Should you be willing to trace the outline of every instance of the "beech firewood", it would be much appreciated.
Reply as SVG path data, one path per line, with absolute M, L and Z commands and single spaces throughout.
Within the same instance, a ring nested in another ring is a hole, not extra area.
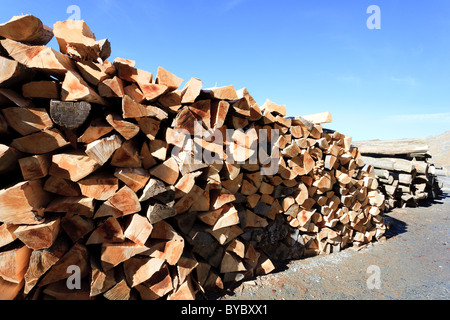
M 150 178 L 148 171 L 142 168 L 116 168 L 114 175 L 116 177 L 123 182 L 134 191 L 136 192 L 145 187 L 147 183 Z
M 23 158 L 23 154 L 15 149 L 2 144 L 0 144 L 0 174 L 3 174 L 13 170 L 17 167 L 18 167 L 18 161 L 22 156 Z
M 182 91 L 181 90 L 177 90 L 167 93 L 157 99 L 158 104 L 165 108 L 167 108 L 174 112 L 176 112 L 182 107 L 181 102 L 182 104 L 181 99 Z M 135 99 L 134 97 L 132 98 L 139 102 L 142 101 L 142 98 Z
M 75 183 L 69 180 L 62 178 L 54 176 L 49 176 L 45 182 L 43 190 L 64 196 L 73 197 L 80 196 L 81 194 L 79 186 Z
M 41 131 L 52 127 L 53 123 L 45 109 L 37 108 L 29 108 L 11 107 L 9 108 L 5 108 L 1 110 L 9 126 L 18 132 L 22 135 L 27 135 Z
M 108 102 L 103 98 L 93 89 L 89 86 L 86 82 L 77 72 L 71 71 L 67 71 L 64 80 L 62 84 L 61 95 L 61 101 L 84 101 L 101 105 L 108 106 Z
M 169 89 L 167 86 L 159 84 L 146 83 L 146 84 L 142 83 L 138 83 L 140 88 L 143 93 L 143 98 L 148 102 L 152 102 L 156 100 L 161 96 L 166 93 Z
M 107 122 L 128 141 L 138 134 L 140 128 L 136 125 L 130 122 L 123 120 L 119 115 L 110 113 L 106 117 Z
M 99 168 L 99 164 L 94 160 L 87 156 L 85 152 L 76 150 L 64 153 L 58 154 L 53 155 L 52 160 L 52 164 L 49 171 L 50 175 L 70 180 L 76 182 L 86 177 L 93 172 Z
M 120 263 L 126 261 L 135 255 L 140 254 L 148 250 L 149 248 L 145 246 L 137 244 L 129 240 L 122 243 L 103 243 L 101 250 L 101 258 L 103 269 L 106 271 L 114 267 Z
M 22 83 L 26 81 L 31 78 L 35 73 L 29 69 L 28 69 L 19 63 L 17 61 L 0 56 L 0 70 L 2 70 L 2 74 L 0 76 L 0 87 L 10 87 L 18 83 Z
M 31 249 L 36 250 L 44 249 L 49 248 L 53 245 L 60 230 L 60 219 L 56 218 L 43 222 L 42 224 L 29 226 L 20 226 L 13 232 L 25 245 Z
M 194 103 L 196 99 L 199 95 L 203 84 L 201 80 L 196 78 L 191 78 L 185 85 L 181 92 L 181 103 L 184 104 L 190 103 Z
M 46 45 L 53 37 L 53 32 L 51 28 L 43 24 L 40 19 L 32 15 L 23 15 L 21 16 L 15 16 L 7 22 L 0 25 L 0 37 L 2 37 L 13 40 L 34 45 Z
M 82 61 L 86 60 L 91 61 L 97 60 L 100 56 L 100 44 L 95 40 L 95 36 L 85 22 L 81 20 L 67 20 L 65 21 L 60 21 L 54 24 L 54 33 L 55 37 L 58 42 L 61 52 L 68 55 L 75 60 Z M 107 55 L 102 56 L 106 59 Z
M 144 84 L 151 84 L 153 77 L 152 73 L 139 69 L 135 68 L 135 62 L 130 62 L 132 61 L 126 59 L 116 58 L 113 63 L 116 69 L 117 69 L 118 77 L 127 82 L 136 83 L 140 86 Z
M 135 243 L 141 245 L 145 245 L 146 241 L 150 236 L 153 229 L 152 225 L 147 218 L 138 214 L 133 214 L 129 220 L 126 227 L 125 226 L 124 236 Z
M 179 170 L 178 165 L 175 159 L 171 157 L 167 160 L 161 164 L 151 169 L 150 170 L 150 176 L 154 176 L 170 185 L 174 185 L 177 180 L 179 176 Z
M 0 278 L 6 281 L 18 284 L 19 283 L 23 283 L 24 276 L 28 267 L 29 263 L 30 257 L 32 250 L 25 246 L 21 246 L 21 247 L 6 251 L 0 253 Z
M 103 97 L 110 98 L 119 98 L 123 97 L 125 93 L 124 90 L 123 81 L 119 78 L 116 76 L 111 79 L 106 79 L 99 83 L 98 86 L 99 95 Z
M 37 70 L 55 76 L 60 79 L 69 71 L 74 72 L 75 70 L 74 64 L 70 58 L 56 51 L 49 47 L 43 46 L 31 46 L 13 41 L 14 40 L 5 39 L 0 41 L 0 44 L 8 53 L 13 59 L 31 69 Z
M 22 93 L 25 98 L 31 98 L 52 99 L 59 99 L 60 95 L 60 86 L 58 82 L 54 81 L 33 81 L 27 83 L 22 86 Z
M 111 136 L 98 140 L 94 141 L 90 143 L 86 146 L 86 153 L 90 158 L 94 160 L 100 165 L 104 165 L 108 161 L 115 151 L 121 147 L 122 143 L 122 139 L 117 135 L 111 135 Z
M 239 99 L 237 95 L 236 91 L 233 85 L 229 85 L 229 86 L 218 87 L 203 89 L 202 92 L 204 94 L 211 99 L 226 100 L 234 101 Z
M 81 143 L 85 143 L 87 144 L 92 142 L 111 132 L 114 128 L 106 123 L 107 122 L 100 118 L 96 118 L 91 121 L 88 127 L 84 132 L 77 140 L 77 142 Z
M 109 217 L 96 228 L 91 234 L 88 239 L 86 243 L 87 245 L 107 242 L 110 243 L 118 242 L 120 243 L 124 242 L 125 238 L 122 228 L 120 224 L 115 217 Z
M 38 155 L 36 156 L 28 157 L 19 159 L 19 163 L 22 173 L 24 179 L 27 180 L 38 179 L 47 176 L 48 172 L 51 162 L 51 157 L 48 155 Z
M 137 168 L 142 167 L 142 160 L 140 156 L 139 152 L 135 143 L 135 141 L 127 140 L 115 151 L 111 159 L 111 165 L 116 167 Z
M 97 86 L 102 82 L 112 77 L 116 72 L 115 68 L 114 68 L 113 64 L 108 61 L 104 61 L 103 64 L 97 62 L 91 61 L 77 61 L 76 64 L 78 70 L 85 80 L 92 85 Z
M 46 208 L 46 212 L 68 212 L 73 213 L 90 218 L 93 216 L 94 208 L 94 198 L 78 197 L 58 197 L 49 203 Z
M 128 286 L 125 280 L 123 279 L 115 285 L 109 290 L 103 294 L 104 297 L 109 300 L 129 300 L 130 298 L 130 293 L 131 289 Z
M 5 246 L 17 239 L 17 237 L 14 233 L 14 232 L 19 226 L 7 224 L 3 223 L 5 224 L 0 225 L 0 248 Z
M 39 282 L 38 286 L 40 287 L 56 282 L 60 280 L 66 279 L 71 276 L 71 273 L 67 273 L 68 267 L 75 265 L 80 268 L 80 275 L 82 279 L 88 274 L 89 268 L 89 253 L 87 249 L 84 245 L 79 242 L 77 242 L 63 255 L 51 268 L 42 278 Z
M 95 229 L 95 225 L 94 221 L 89 218 L 84 217 L 74 213 L 67 213 L 61 220 L 61 227 L 70 238 L 74 242 L 76 242 L 82 238 Z
M 169 91 L 173 91 L 179 88 L 181 84 L 184 80 L 180 78 L 169 72 L 163 68 L 159 66 L 157 71 L 156 78 L 156 83 L 159 84 L 167 86 L 169 89 Z
M 134 257 L 124 262 L 125 275 L 129 284 L 133 287 L 135 287 L 140 284 L 151 278 L 154 274 L 160 271 L 165 261 L 163 259 L 155 258 L 138 257 Z
M 37 213 L 41 212 L 45 206 L 51 201 L 51 195 L 42 189 L 42 182 L 39 180 L 23 181 L 6 189 L 0 190 L 0 222 L 15 224 L 28 224 L 32 225 L 42 223 L 38 220 L 39 216 Z

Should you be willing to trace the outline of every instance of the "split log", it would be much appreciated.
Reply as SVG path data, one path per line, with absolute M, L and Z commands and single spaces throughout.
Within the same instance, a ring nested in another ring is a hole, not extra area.
M 50 117 L 47 112 L 44 108 L 29 108 L 11 107 L 9 108 L 5 108 L 1 110 L 9 126 L 22 135 L 27 135 L 51 128 L 53 127 L 53 123 Z
M 53 245 L 60 230 L 60 219 L 56 218 L 43 222 L 42 224 L 29 226 L 19 226 L 14 232 L 17 238 L 21 241 L 28 247 L 33 250 L 37 250 L 49 248 Z
M 46 45 L 53 37 L 53 32 L 51 28 L 43 24 L 40 19 L 32 15 L 23 15 L 21 16 L 15 16 L 7 22 L 0 25 L 0 36 L 5 38 L 29 44 L 36 45 Z
M 35 73 L 28 69 L 16 61 L 0 56 L 0 70 L 2 70 L 2 74 L 0 76 L 0 87 L 10 87 L 18 83 L 22 83 L 26 81 L 31 78 Z
M 0 222 L 15 224 L 27 224 L 32 225 L 41 223 L 39 219 L 40 214 L 45 206 L 51 201 L 51 195 L 42 189 L 42 182 L 39 180 L 32 180 L 30 181 L 24 181 L 6 189 L 0 190 Z
M 22 93 L 25 98 L 53 99 L 59 99 L 60 95 L 60 86 L 58 82 L 54 81 L 34 81 L 26 83 L 22 87 Z

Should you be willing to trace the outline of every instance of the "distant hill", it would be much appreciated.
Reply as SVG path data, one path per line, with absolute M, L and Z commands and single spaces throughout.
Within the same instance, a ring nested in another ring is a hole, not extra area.
M 428 143 L 429 147 L 429 151 L 432 156 L 432 162 L 446 166 L 447 169 L 450 169 L 450 130 L 449 130 L 440 135 L 427 137 L 426 139 Z

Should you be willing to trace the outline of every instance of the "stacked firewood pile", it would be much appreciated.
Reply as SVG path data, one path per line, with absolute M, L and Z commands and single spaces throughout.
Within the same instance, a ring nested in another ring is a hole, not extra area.
M 400 140 L 375 140 L 354 142 L 353 145 L 357 147 L 363 156 L 362 159 L 365 163 L 372 165 L 375 169 L 375 174 L 378 178 L 380 191 L 386 196 L 386 209 L 398 207 L 415 207 L 420 205 L 421 200 L 434 199 L 442 193 L 443 182 L 438 180 L 438 175 L 446 175 L 442 166 L 431 163 L 432 158 L 427 143 L 424 139 L 402 139 Z
M 277 261 L 338 251 L 348 246 L 362 245 L 381 238 L 385 229 L 383 221 L 384 197 L 377 189 L 378 185 L 373 166 L 365 165 L 357 148 L 351 148 L 351 138 L 337 132 L 323 129 L 321 123 L 327 122 L 328 113 L 292 118 L 286 117 L 286 107 L 268 100 L 260 107 L 245 88 L 237 91 L 231 86 L 203 89 L 200 79 L 192 78 L 181 87 L 183 80 L 161 67 L 154 74 L 137 68 L 134 61 L 118 58 L 109 63 L 110 48 L 108 40 L 98 40 L 83 21 L 57 22 L 52 30 L 32 15 L 14 18 L 0 27 L 0 226 L 0 298 L 50 299 L 194 299 L 197 294 L 221 290 L 227 285 L 273 271 Z M 62 52 L 45 46 L 54 34 Z M 206 162 L 206 154 L 217 161 Z M 82 280 L 77 288 L 77 276 Z

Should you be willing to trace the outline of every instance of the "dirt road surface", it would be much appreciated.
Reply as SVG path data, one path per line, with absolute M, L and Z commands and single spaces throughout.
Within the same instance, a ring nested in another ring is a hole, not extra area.
M 390 227 L 387 241 L 378 242 L 356 252 L 350 248 L 327 256 L 319 256 L 290 262 L 275 273 L 259 277 L 255 281 L 244 282 L 227 294 L 217 299 L 222 300 L 318 300 L 322 299 L 333 300 L 417 300 L 450 300 L 450 177 L 439 177 L 444 183 L 444 194 L 425 206 L 414 208 L 396 209 L 387 214 L 385 218 Z

